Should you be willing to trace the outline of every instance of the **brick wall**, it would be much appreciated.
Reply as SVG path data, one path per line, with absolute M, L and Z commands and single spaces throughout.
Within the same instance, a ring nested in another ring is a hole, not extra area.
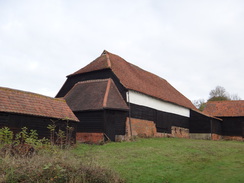
M 172 137 L 183 138 L 189 138 L 189 129 L 180 127 L 172 126 L 171 129 L 171 133 Z
M 147 137 L 153 137 L 155 136 L 157 132 L 156 131 L 156 127 L 154 122 L 153 121 L 137 119 L 133 118 L 127 118 L 126 123 L 126 134 L 129 138 L 131 135 L 131 129 L 132 127 L 132 136 Z M 131 126 L 131 128 L 129 127 Z M 130 124 L 131 122 L 131 125 Z
M 217 134 L 212 134 L 212 140 L 221 140 L 222 138 L 222 136 Z
M 189 129 L 180 127 L 172 126 L 171 130 L 171 134 L 165 133 L 158 133 L 154 121 L 144 120 L 133 118 L 132 117 L 129 121 L 129 118 L 127 118 L 126 125 L 126 135 L 127 137 L 131 137 L 130 122 L 131 124 L 132 132 L 132 136 L 147 137 L 172 137 L 185 138 L 189 138 Z
M 244 141 L 244 138 L 240 136 L 223 136 L 222 138 L 225 140 L 231 140 Z
M 77 132 L 76 135 L 76 140 L 77 142 L 88 143 L 93 143 L 98 144 L 104 141 L 104 137 L 103 133 L 85 133 Z

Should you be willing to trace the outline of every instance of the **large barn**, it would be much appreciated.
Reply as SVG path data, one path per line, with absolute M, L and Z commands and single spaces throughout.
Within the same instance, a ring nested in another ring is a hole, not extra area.
M 15 133 L 21 131 L 21 128 L 26 127 L 30 130 L 31 129 L 36 130 L 40 138 L 44 137 L 49 138 L 50 132 L 46 127 L 54 122 L 55 122 L 57 126 L 63 129 L 69 121 L 69 125 L 75 127 L 78 121 L 79 121 L 69 107 L 64 99 L 60 99 L 48 97 L 41 95 L 33 93 L 12 89 L 8 88 L 0 87 L 0 128 L 4 127 L 8 127 Z M 73 133 L 74 141 L 75 139 L 75 130 Z
M 69 105 L 80 121 L 77 136 L 80 141 L 93 140 L 101 140 L 104 136 L 109 139 L 114 141 L 136 135 L 148 137 L 157 136 L 169 136 L 189 138 L 190 116 L 196 109 L 189 99 L 188 99 L 178 91 L 164 79 L 142 69 L 126 61 L 120 57 L 105 50 L 98 58 L 83 68 L 68 76 L 66 81 L 58 93 L 56 97 L 64 97 Z
M 241 100 L 237 101 L 213 101 L 207 102 L 206 107 L 205 107 L 203 112 L 206 114 L 210 115 L 215 116 L 222 119 L 223 120 L 222 125 L 222 133 L 223 139 L 239 140 L 243 140 L 244 138 L 244 100 Z

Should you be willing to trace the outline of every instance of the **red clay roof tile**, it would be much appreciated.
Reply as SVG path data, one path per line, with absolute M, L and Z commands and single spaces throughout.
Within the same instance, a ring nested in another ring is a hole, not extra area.
M 37 94 L 8 88 L 0 87 L 0 112 L 7 112 L 12 113 L 25 114 L 37 116 L 48 117 L 60 119 L 66 119 L 74 121 L 79 121 L 73 113 L 67 104 L 64 99 L 61 99 L 53 98 Z
M 206 106 L 204 109 L 203 113 L 218 117 L 237 117 L 244 116 L 244 100 L 240 100 L 236 101 L 213 101 L 207 102 Z
M 109 51 L 104 51 L 101 56 L 96 59 L 92 62 L 83 68 L 68 76 L 69 77 L 79 74 L 100 70 L 107 69 L 111 69 L 114 73 L 119 79 L 122 84 L 125 88 L 143 93 L 156 98 L 176 104 L 182 106 L 193 109 L 196 109 L 189 99 L 188 99 L 167 82 L 166 80 L 158 76 L 144 70 L 126 61 L 122 58 L 114 54 L 107 52 Z

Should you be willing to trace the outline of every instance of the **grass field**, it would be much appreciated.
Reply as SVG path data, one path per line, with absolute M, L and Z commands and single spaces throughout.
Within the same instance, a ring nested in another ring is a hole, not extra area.
M 100 145 L 88 145 L 82 144 L 77 146 L 73 151 L 83 159 L 83 161 L 93 163 L 112 169 L 120 174 L 120 176 L 128 182 L 135 183 L 153 183 L 174 182 L 179 183 L 183 182 L 202 183 L 210 182 L 217 183 L 232 183 L 244 182 L 244 142 L 228 141 L 217 141 L 195 140 L 171 138 L 153 138 L 151 139 L 138 139 L 133 142 L 111 143 L 99 146 Z

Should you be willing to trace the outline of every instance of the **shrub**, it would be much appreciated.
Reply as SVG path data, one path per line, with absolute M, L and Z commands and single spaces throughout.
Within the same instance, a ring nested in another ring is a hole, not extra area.
M 12 158 L 8 157 L 0 159 L 0 182 L 9 182 L 13 183 L 22 182 L 29 182 L 27 183 L 35 182 L 44 183 L 48 182 L 65 183 L 122 183 L 124 182 L 117 174 L 110 170 L 99 166 L 95 164 L 86 164 L 82 163 L 82 159 L 76 156 L 70 152 L 65 150 L 62 150 L 55 153 L 41 153 L 37 155 L 30 159 L 24 158 Z
M 16 136 L 13 141 L 13 133 L 7 128 L 1 129 L 0 137 L 1 143 L 5 145 L 0 150 L 0 182 L 9 183 L 27 182 L 30 183 L 34 182 L 43 183 L 49 182 L 60 183 L 120 183 L 124 182 L 117 174 L 110 170 L 99 166 L 93 163 L 83 163 L 81 157 L 76 156 L 67 150 L 59 149 L 70 140 L 65 139 L 65 132 L 60 130 L 57 132 L 57 140 L 61 141 L 60 147 L 52 145 L 45 139 L 38 139 L 38 135 L 35 130 L 28 130 L 25 126 Z M 70 132 L 68 133 L 72 133 L 72 127 L 67 127 Z M 53 127 L 52 125 L 50 132 L 54 132 Z M 38 147 L 38 154 L 34 153 Z
M 10 130 L 8 127 L 4 127 L 0 129 L 0 144 L 10 144 L 12 142 L 13 138 L 13 132 L 11 131 Z

